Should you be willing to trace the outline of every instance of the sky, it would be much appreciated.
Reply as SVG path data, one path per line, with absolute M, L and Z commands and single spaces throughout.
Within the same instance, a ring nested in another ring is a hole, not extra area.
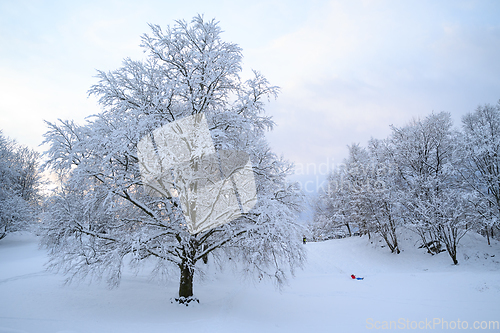
M 318 1 L 287 1 L 283 0 L 249 1 L 108 1 L 20 1 L 0 0 L 0 129 L 8 136 L 41 152 L 47 148 L 40 145 L 47 129 L 43 120 L 72 119 L 83 124 L 85 117 L 100 112 L 96 99 L 88 96 L 87 91 L 95 83 L 97 70 L 116 70 L 124 58 L 143 59 L 144 53 L 139 45 L 141 35 L 150 32 L 148 22 L 165 27 L 180 19 L 189 21 L 197 14 L 220 21 L 224 40 L 238 44 L 243 50 L 243 77 L 253 69 L 260 71 L 273 84 L 281 87 L 280 96 L 267 104 L 267 111 L 276 123 L 276 128 L 267 135 L 272 149 L 296 164 L 297 178 L 307 192 L 315 190 L 328 170 L 333 168 L 347 156 L 347 144 L 356 143 L 365 144 L 371 137 L 384 138 L 390 134 L 390 125 L 402 126 L 413 118 L 424 117 L 432 112 L 450 111 L 457 128 L 463 115 L 486 103 L 495 104 L 500 100 L 500 1 Z

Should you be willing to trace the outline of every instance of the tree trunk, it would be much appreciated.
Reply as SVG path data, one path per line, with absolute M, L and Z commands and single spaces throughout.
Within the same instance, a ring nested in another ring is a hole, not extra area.
M 5 236 L 6 238 L 7 232 L 7 224 L 5 224 L 1 229 L 3 230 L 0 230 L 0 240 L 4 238 Z
M 452 259 L 454 265 L 457 265 L 458 263 L 456 250 L 452 251 L 448 251 L 450 255 L 450 256 Z
M 396 254 L 400 254 L 400 251 L 397 239 L 397 237 L 394 231 L 393 242 L 394 248 L 392 252 L 396 252 Z
M 180 266 L 179 264 L 180 272 L 179 298 L 174 299 L 180 304 L 185 304 L 186 306 L 192 301 L 197 301 L 199 304 L 199 300 L 193 297 L 193 282 L 194 272 L 193 268 L 187 262 L 183 262 Z
M 179 297 L 181 297 L 188 298 L 193 296 L 193 273 L 189 266 L 185 264 L 180 268 L 181 270 L 180 282 L 179 291 Z
M 398 243 L 397 236 L 395 228 L 394 227 L 391 231 L 391 235 L 393 240 L 394 250 L 393 252 L 396 252 L 396 254 L 400 254 L 399 244 Z
M 485 231 L 487 238 L 488 245 L 492 245 L 490 243 L 489 231 L 487 225 L 485 228 Z
M 446 243 L 447 250 L 452 260 L 454 265 L 456 265 L 458 264 L 457 255 L 457 249 L 456 244 L 453 243 L 449 244 L 451 243 L 447 244 Z
M 204 264 L 208 264 L 208 254 L 209 253 L 205 254 L 202 258 Z M 205 251 L 207 248 L 206 244 L 203 244 L 202 249 L 202 251 Z

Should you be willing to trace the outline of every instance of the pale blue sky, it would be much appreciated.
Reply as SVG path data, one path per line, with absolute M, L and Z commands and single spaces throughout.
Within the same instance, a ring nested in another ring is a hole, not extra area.
M 280 96 L 269 104 L 268 109 L 278 125 L 269 136 L 273 149 L 298 164 L 317 163 L 338 164 L 346 155 L 346 145 L 355 142 L 365 143 L 371 137 L 383 138 L 389 134 L 389 124 L 402 125 L 413 117 L 424 116 L 433 111 L 451 111 L 457 126 L 463 113 L 474 110 L 478 104 L 496 103 L 500 98 L 500 1 L 202 1 L 0 1 L 0 130 L 20 142 L 34 147 L 41 143 L 45 128 L 42 120 L 73 119 L 80 121 L 99 110 L 95 100 L 87 97 L 87 90 L 95 81 L 96 70 L 116 70 L 124 57 L 141 58 L 140 35 L 149 32 L 148 22 L 165 26 L 177 19 L 189 20 L 198 13 L 219 20 L 226 40 L 239 44 L 243 49 L 245 70 L 258 69 L 274 84 L 283 88 Z

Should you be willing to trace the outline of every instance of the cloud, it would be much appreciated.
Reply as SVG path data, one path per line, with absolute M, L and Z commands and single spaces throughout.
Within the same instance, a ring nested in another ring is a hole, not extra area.
M 119 67 L 124 57 L 139 59 L 144 56 L 139 46 L 141 34 L 148 32 L 147 22 L 165 26 L 177 19 L 189 19 L 198 13 L 219 20 L 226 40 L 240 44 L 243 48 L 245 69 L 259 69 L 273 84 L 281 86 L 282 94 L 267 107 L 278 125 L 269 136 L 273 149 L 298 163 L 320 163 L 329 158 L 339 161 L 346 156 L 346 145 L 355 142 L 365 143 L 371 136 L 382 138 L 389 134 L 389 124 L 402 125 L 414 116 L 424 116 L 432 111 L 450 111 L 458 124 L 461 115 L 484 103 L 495 103 L 500 97 L 500 23 L 497 16 L 500 6 L 497 2 L 453 1 L 296 1 L 273 0 L 248 2 L 219 1 L 215 2 L 192 1 L 179 4 L 173 1 L 146 1 L 142 2 L 92 1 L 83 3 L 53 2 L 0 2 L 0 128 L 22 143 L 36 146 L 41 142 L 44 131 L 43 119 L 54 121 L 58 118 L 79 120 L 100 110 L 95 101 L 86 97 L 86 92 L 95 81 L 95 69 L 113 70 Z
M 495 102 L 500 96 L 500 69 L 497 61 L 500 50 L 499 22 L 484 12 L 494 10 L 486 5 L 478 6 L 455 2 L 431 2 L 361 1 L 356 2 L 332 1 L 319 8 L 314 16 L 298 29 L 280 37 L 261 50 L 261 55 L 269 54 L 264 73 L 269 72 L 271 81 L 282 86 L 282 94 L 270 108 L 279 127 L 269 136 L 274 147 L 294 161 L 300 163 L 314 162 L 319 163 L 329 158 L 340 160 L 346 156 L 346 145 L 356 141 L 365 144 L 370 137 L 383 138 L 389 134 L 389 124 L 402 125 L 414 117 L 424 116 L 433 111 L 447 111 L 452 113 L 457 126 L 463 113 L 471 111 L 479 104 Z

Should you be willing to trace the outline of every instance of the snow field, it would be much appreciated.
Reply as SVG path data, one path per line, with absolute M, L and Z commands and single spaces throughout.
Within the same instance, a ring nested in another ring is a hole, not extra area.
M 271 283 L 251 283 L 228 271 L 222 272 L 211 270 L 204 279 L 195 281 L 195 293 L 201 303 L 187 307 L 170 303 L 170 298 L 176 296 L 178 286 L 176 281 L 165 286 L 151 281 L 146 274 L 135 275 L 126 269 L 119 289 L 109 290 L 104 283 L 62 285 L 64 277 L 43 271 L 47 256 L 43 250 L 39 250 L 36 237 L 29 234 L 13 234 L 0 242 L 0 333 L 29 332 L 37 333 L 160 332 L 348 332 L 391 331 L 382 328 L 383 322 L 401 325 L 395 331 L 411 329 L 412 322 L 417 325 L 439 320 L 440 324 L 433 327 L 432 331 L 449 331 L 440 322 L 467 322 L 469 330 L 475 321 L 500 321 L 500 246 L 497 241 L 488 247 L 485 239 L 475 234 L 469 234 L 462 241 L 459 251 L 459 266 L 451 265 L 451 260 L 446 252 L 432 256 L 415 247 L 416 238 L 402 239 L 402 254 L 394 255 L 378 240 L 356 237 L 317 243 L 307 243 L 308 263 L 280 293 Z M 350 274 L 365 277 L 363 281 L 351 280 Z

